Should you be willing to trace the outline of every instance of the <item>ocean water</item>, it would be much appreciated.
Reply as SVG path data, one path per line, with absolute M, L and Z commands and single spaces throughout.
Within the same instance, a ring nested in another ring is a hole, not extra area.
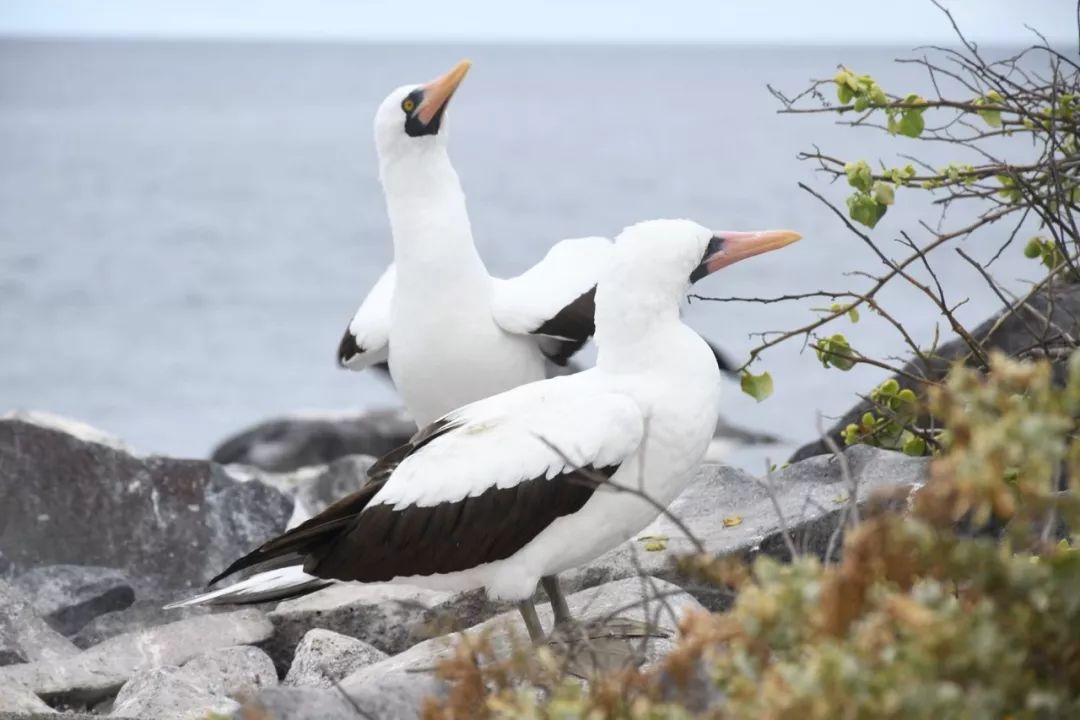
M 946 147 L 835 126 L 824 117 L 779 115 L 765 83 L 796 93 L 810 78 L 831 76 L 839 62 L 878 76 L 885 88 L 930 92 L 918 68 L 893 64 L 904 48 L 544 46 L 507 47 L 27 41 L 0 41 L 0 412 L 25 407 L 69 415 L 100 427 L 147 451 L 202 457 L 227 434 L 269 416 L 300 410 L 346 410 L 394 404 L 394 391 L 376 374 L 340 371 L 334 364 L 336 344 L 355 306 L 392 256 L 373 150 L 371 119 L 380 100 L 400 83 L 427 81 L 465 56 L 475 64 L 448 112 L 451 153 L 466 190 L 477 245 L 493 273 L 510 276 L 526 269 L 558 238 L 614 233 L 634 220 L 682 215 L 724 229 L 795 228 L 806 238 L 792 247 L 730 268 L 700 283 L 695 291 L 711 296 L 764 296 L 870 284 L 845 273 L 882 270 L 871 250 L 797 183 L 804 182 L 842 206 L 847 188 L 828 182 L 795 154 L 816 144 L 836 157 L 897 160 L 897 153 L 915 153 L 934 164 L 959 159 Z M 847 373 L 824 369 L 795 341 L 767 353 L 754 369 L 771 371 L 777 392 L 760 405 L 727 383 L 724 412 L 731 422 L 780 434 L 784 445 L 735 453 L 733 460 L 755 472 L 817 434 L 817 417 L 839 414 L 885 373 L 862 367 Z M 791 304 L 691 303 L 688 322 L 740 359 L 758 342 L 752 333 L 793 327 L 815 318 L 812 300 Z M 962 320 L 975 322 L 999 306 L 981 278 L 949 249 L 939 258 L 940 277 Z M 925 240 L 917 221 L 938 216 L 918 193 L 903 192 L 872 236 L 899 258 L 905 249 L 892 241 L 902 229 Z M 919 291 L 898 285 L 882 296 L 920 342 L 930 343 L 938 316 Z M 859 324 L 837 323 L 856 346 L 880 355 L 903 355 L 903 343 L 889 324 L 865 311 Z M 1013 248 L 991 268 L 1001 282 L 1017 289 L 1039 272 Z M 1004 227 L 965 242 L 967 252 L 988 259 L 1008 232 Z

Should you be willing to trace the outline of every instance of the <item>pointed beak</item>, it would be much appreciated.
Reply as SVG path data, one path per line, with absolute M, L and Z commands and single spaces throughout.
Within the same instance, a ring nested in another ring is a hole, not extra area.
M 423 87 L 424 98 L 417 110 L 416 117 L 425 125 L 430 123 L 446 105 L 471 67 L 471 61 L 463 60 L 447 73 Z
M 767 230 L 769 231 L 746 232 L 722 231 L 716 232 L 710 244 L 708 253 L 692 277 L 696 280 L 739 261 L 747 258 L 784 247 L 802 239 L 800 234 L 790 230 Z

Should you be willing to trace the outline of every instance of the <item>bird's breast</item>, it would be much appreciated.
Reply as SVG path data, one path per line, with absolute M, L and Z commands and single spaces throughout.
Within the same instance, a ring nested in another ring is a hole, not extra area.
M 478 312 L 455 314 L 434 309 L 417 317 L 404 313 L 394 319 L 389 338 L 389 361 L 392 377 L 410 413 L 421 426 L 459 407 L 544 377 L 544 362 L 537 344 L 530 338 L 508 334 L 496 325 L 488 313 Z

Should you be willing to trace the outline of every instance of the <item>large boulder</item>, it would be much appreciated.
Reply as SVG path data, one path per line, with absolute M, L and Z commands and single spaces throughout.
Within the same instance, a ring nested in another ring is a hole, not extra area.
M 32 600 L 16 588 L 0 579 L 0 666 L 39 661 L 59 661 L 77 654 L 79 649 L 58 633 L 44 620 L 39 616 Z
M 209 714 L 228 715 L 239 709 L 239 704 L 232 698 L 249 696 L 264 688 L 277 686 L 277 680 L 272 661 L 261 650 L 247 645 L 221 649 L 197 656 L 180 667 L 164 666 L 142 671 L 133 676 L 119 691 L 110 714 L 114 717 L 158 718 L 162 720 L 205 720 Z
M 834 549 L 839 548 L 839 536 L 833 537 L 853 497 L 851 483 L 858 489 L 853 499 L 863 503 L 875 492 L 920 485 L 927 476 L 929 458 L 915 458 L 858 444 L 844 452 L 851 478 L 846 481 L 838 458 L 824 455 L 772 472 L 771 482 L 751 476 L 737 468 L 721 465 L 704 465 L 691 485 L 671 504 L 667 512 L 629 541 L 585 565 L 560 575 L 564 590 L 571 591 L 645 573 L 685 587 L 710 609 L 723 609 L 730 597 L 723 589 L 697 583 L 681 574 L 674 564 L 675 558 L 698 551 L 698 547 L 683 530 L 684 526 L 706 552 L 717 555 L 748 557 L 760 551 L 787 559 L 789 554 L 784 529 L 798 551 L 824 555 L 832 541 Z
M 1060 284 L 1036 293 L 1014 313 L 999 313 L 980 324 L 969 334 L 981 342 L 986 351 L 997 350 L 1013 357 L 1044 357 L 1050 351 L 1061 348 L 1061 328 L 1074 337 L 1080 334 L 1080 284 Z M 924 377 L 931 381 L 942 380 L 956 361 L 971 364 L 974 360 L 969 344 L 961 338 L 955 338 L 940 346 L 925 362 L 922 358 L 913 358 L 903 366 L 902 372 L 891 376 L 902 388 L 908 388 L 922 396 L 926 386 L 911 381 L 910 377 Z M 842 432 L 847 425 L 858 422 L 864 413 L 874 408 L 869 400 L 860 400 L 828 429 L 827 433 L 839 446 L 843 447 Z M 790 463 L 831 452 L 823 439 L 817 439 L 798 448 L 790 458 Z M 1052 357 L 1057 380 L 1065 381 L 1065 360 L 1070 353 L 1066 352 Z M 928 418 L 921 425 L 930 425 Z
M 154 718 L 158 720 L 205 720 L 209 716 L 229 716 L 240 707 L 237 702 L 223 695 L 214 693 L 198 683 L 197 679 L 191 677 L 181 668 L 168 666 L 150 669 L 139 673 L 122 687 L 108 717 L 125 718 Z
M 123 571 L 112 568 L 70 565 L 54 565 L 34 568 L 20 575 L 14 580 L 14 584 L 28 596 L 33 598 L 36 611 L 57 631 L 68 636 L 73 635 L 97 616 L 130 607 L 135 599 L 135 591 L 127 574 Z
M 24 685 L 44 700 L 79 705 L 88 705 L 110 696 L 140 671 L 171 665 L 180 665 L 199 655 L 218 648 L 263 643 L 272 635 L 273 627 L 262 613 L 252 608 L 234 612 L 192 617 L 166 625 L 114 637 L 76 655 L 49 660 L 0 667 L 0 683 L 7 681 Z
M 220 466 L 207 461 L 136 455 L 126 450 L 27 419 L 0 419 L 0 546 L 4 556 L 16 569 L 59 564 L 93 565 L 124 568 L 131 575 L 172 589 L 200 586 L 240 554 L 282 531 L 293 512 L 293 500 L 259 480 L 238 480 Z
M 273 472 L 285 472 L 304 467 L 326 464 L 348 455 L 367 455 L 378 457 L 406 442 L 416 431 L 416 426 L 403 409 L 382 409 L 353 414 L 293 415 L 266 421 L 226 439 L 212 452 L 211 459 L 222 464 L 242 464 Z
M 303 638 L 298 646 L 284 683 L 289 686 L 318 687 L 329 688 L 348 675 L 362 667 L 386 659 L 388 655 L 371 645 L 360 640 L 327 630 L 317 628 L 309 631 Z

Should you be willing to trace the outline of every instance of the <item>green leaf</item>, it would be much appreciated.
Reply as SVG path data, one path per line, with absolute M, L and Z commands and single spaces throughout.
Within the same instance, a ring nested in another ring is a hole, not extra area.
M 858 323 L 860 318 L 858 310 L 855 306 L 851 306 L 847 311 L 850 320 L 853 324 Z
M 911 108 L 903 110 L 901 117 L 896 126 L 897 132 L 905 136 L 915 138 L 921 135 L 925 127 L 922 109 Z
M 923 438 L 910 433 L 904 433 L 909 437 L 903 442 L 902 449 L 903 453 L 910 456 L 920 457 L 926 454 L 926 443 Z
M 1042 253 L 1041 243 L 1038 237 L 1032 237 L 1025 246 L 1024 251 L 1025 258 L 1033 259 L 1038 258 Z
M 996 110 L 979 110 L 978 114 L 988 126 L 995 128 L 999 128 L 1002 126 L 1001 115 L 1000 111 Z
M 894 186 L 890 183 L 883 181 L 876 181 L 873 185 L 873 197 L 876 202 L 883 205 L 888 206 L 893 204 L 895 200 Z
M 853 358 L 856 354 L 845 337 L 841 334 L 836 334 L 828 338 L 821 338 L 816 343 L 816 353 L 819 360 L 825 368 L 834 367 L 843 371 L 848 371 L 854 366 L 855 362 Z
M 774 387 L 772 377 L 767 371 L 759 375 L 754 375 L 745 370 L 741 375 L 740 384 L 742 391 L 754 398 L 759 402 L 768 398 L 773 392 Z
M 850 185 L 858 190 L 865 192 L 870 190 L 872 183 L 872 173 L 868 164 L 864 161 L 847 162 L 844 167 L 844 171 Z
M 873 228 L 881 218 L 886 214 L 887 206 L 877 202 L 869 195 L 860 191 L 848 197 L 847 202 L 850 218 L 868 227 Z

